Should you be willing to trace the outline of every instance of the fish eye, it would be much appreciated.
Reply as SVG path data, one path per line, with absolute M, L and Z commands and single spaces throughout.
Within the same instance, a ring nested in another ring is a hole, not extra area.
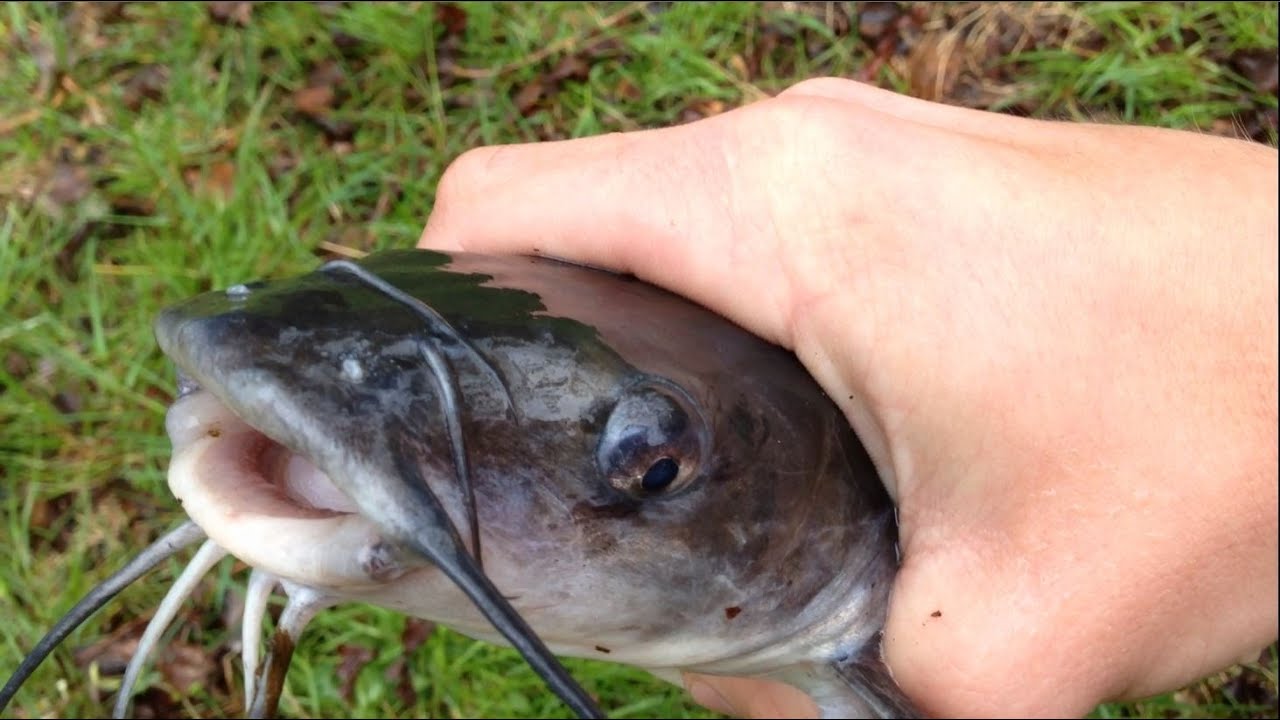
M 706 455 L 708 433 L 701 415 L 684 392 L 664 382 L 651 381 L 632 388 L 612 408 L 597 446 L 597 463 L 602 474 L 615 489 L 639 498 L 669 495 L 687 487 L 700 475 L 700 467 Z

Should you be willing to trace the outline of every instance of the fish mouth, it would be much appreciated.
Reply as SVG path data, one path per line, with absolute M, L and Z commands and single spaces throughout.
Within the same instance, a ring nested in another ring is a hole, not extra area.
M 393 580 L 414 566 L 422 566 L 426 560 L 414 561 L 385 540 L 374 523 L 360 514 L 356 505 L 317 466 L 246 422 L 210 391 L 192 387 L 171 405 L 165 420 L 173 451 L 168 474 L 169 489 L 181 502 L 186 513 L 220 547 L 252 567 L 304 586 L 334 590 L 368 586 Z

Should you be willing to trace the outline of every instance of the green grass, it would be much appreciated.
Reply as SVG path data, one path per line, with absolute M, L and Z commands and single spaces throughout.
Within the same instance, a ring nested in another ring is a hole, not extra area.
M 918 6 L 921 22 L 887 58 L 858 35 L 858 4 L 467 5 L 464 28 L 448 27 L 459 17 L 419 4 L 258 5 L 245 25 L 216 21 L 202 4 L 96 6 L 10 3 L 0 7 L 0 551 L 0 676 L 88 589 L 182 515 L 163 482 L 169 452 L 162 421 L 174 381 L 151 336 L 150 321 L 163 306 L 203 289 L 312 268 L 325 247 L 411 247 L 432 205 L 435 182 L 453 157 L 475 145 L 555 139 L 683 122 L 770 94 L 803 77 L 822 73 L 858 77 L 909 92 L 940 86 L 947 101 L 1041 116 L 1113 120 L 1247 134 L 1274 145 L 1276 92 L 1256 89 L 1232 60 L 1240 51 L 1276 52 L 1277 13 L 1275 4 Z M 439 630 L 405 661 L 414 698 L 407 704 L 386 674 L 400 658 L 403 616 L 353 605 L 322 614 L 300 642 L 281 711 L 290 716 L 565 716 L 565 711 L 515 655 Z M 91 716 L 106 711 L 119 677 L 78 662 L 72 650 L 138 632 L 180 566 L 175 560 L 96 615 L 36 675 L 9 710 L 16 716 Z M 222 614 L 245 577 L 228 564 L 205 584 L 172 633 L 173 645 L 199 651 L 162 664 L 199 675 L 200 688 L 170 693 L 172 679 L 152 670 L 141 703 L 193 716 L 238 714 L 240 682 Z M 679 691 L 634 670 L 597 662 L 569 661 L 570 668 L 614 716 L 709 717 Z M 1275 706 L 1236 706 L 1219 687 L 1243 672 L 1275 696 L 1275 652 L 1267 662 L 1151 701 L 1101 707 L 1099 717 L 1274 716 Z M 949 36 L 971 62 L 964 72 L 936 85 L 928 49 Z M 336 99 L 310 120 L 294 98 L 327 66 Z M 341 698 L 340 664 L 355 647 L 373 656 L 356 677 L 352 699 Z M 983 32 L 1031 26 L 1018 47 L 990 49 Z

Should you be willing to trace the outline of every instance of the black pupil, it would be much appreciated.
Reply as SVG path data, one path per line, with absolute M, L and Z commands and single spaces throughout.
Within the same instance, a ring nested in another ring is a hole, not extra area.
M 655 462 L 646 472 L 641 483 L 643 489 L 650 492 L 661 490 L 675 480 L 679 471 L 679 463 L 668 457 L 664 457 Z

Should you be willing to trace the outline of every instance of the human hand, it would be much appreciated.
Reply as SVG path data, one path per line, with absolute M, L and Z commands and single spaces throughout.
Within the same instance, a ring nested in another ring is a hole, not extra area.
M 1020 119 L 919 101 L 847 81 L 824 79 L 798 84 L 780 96 L 695 123 L 666 129 L 533 145 L 480 148 L 458 158 L 445 175 L 420 245 L 486 252 L 538 253 L 625 271 L 689 297 L 794 352 L 848 416 L 900 506 L 902 560 L 885 633 L 885 657 L 900 686 L 927 712 L 944 715 L 1084 715 L 1099 701 L 1143 696 L 1178 687 L 1255 653 L 1277 636 L 1277 153 L 1259 145 L 1184 132 Z M 737 715 L 815 711 L 805 696 L 770 684 L 701 677 L 718 688 Z

